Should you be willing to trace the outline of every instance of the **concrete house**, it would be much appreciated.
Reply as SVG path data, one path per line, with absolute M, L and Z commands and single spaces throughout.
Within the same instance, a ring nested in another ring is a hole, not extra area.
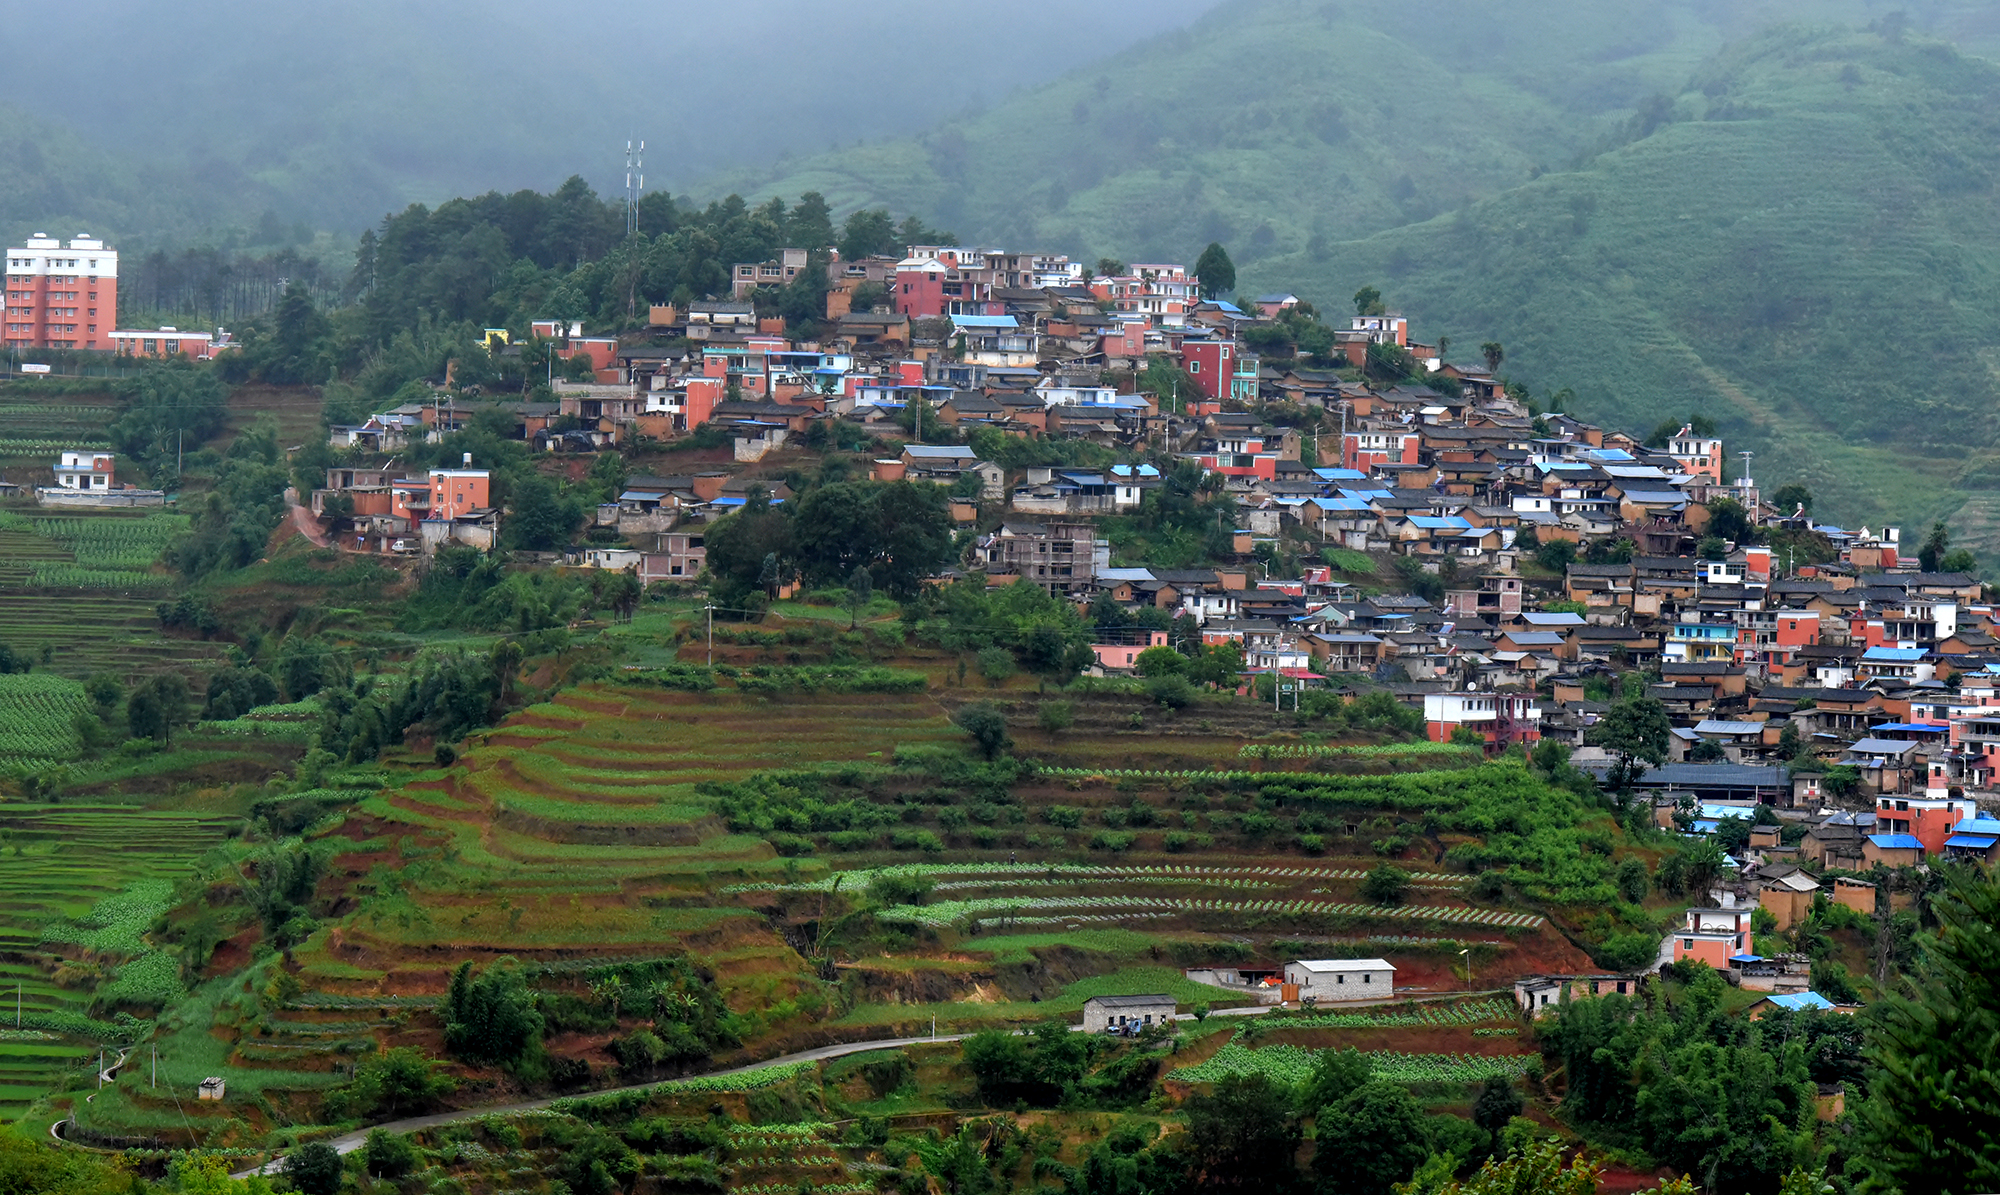
M 1153 1025 L 1170 1023 L 1175 1013 L 1176 1003 L 1173 996 L 1162 994 L 1094 997 L 1086 1001 L 1083 1010 L 1082 1029 L 1088 1033 L 1099 1033 L 1128 1027 L 1145 1028 Z
M 1383 959 L 1300 960 L 1286 963 L 1284 970 L 1285 983 L 1297 985 L 1300 999 L 1314 999 L 1325 1002 L 1390 998 L 1393 994 L 1395 968 Z

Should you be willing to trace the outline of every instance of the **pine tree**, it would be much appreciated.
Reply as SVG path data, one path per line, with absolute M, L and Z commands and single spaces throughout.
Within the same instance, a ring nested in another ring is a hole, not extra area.
M 1910 996 L 1891 993 L 1879 1001 L 1879 1020 L 1870 1036 L 1870 1050 L 1878 1064 L 1866 1098 L 1856 1109 L 1860 1130 L 1849 1171 L 1861 1170 L 1861 1191 L 1937 1192 L 1941 1195 L 2000 1190 L 2000 877 L 1949 869 L 1946 890 L 1932 905 L 1940 927 L 1921 957 Z

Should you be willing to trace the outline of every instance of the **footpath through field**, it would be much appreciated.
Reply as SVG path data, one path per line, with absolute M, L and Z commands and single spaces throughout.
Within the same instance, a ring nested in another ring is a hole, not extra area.
M 589 1098 L 651 1089 L 662 1085 L 663 1080 L 574 1095 L 411 1117 L 375 1125 L 327 1140 L 340 1155 L 360 1150 L 370 1133 L 377 1129 L 399 1134 L 480 1118 L 545 1110 L 560 1099 Z M 795 1063 L 816 1062 L 874 1050 L 961 1041 L 974 1034 L 960 1033 L 852 1042 L 819 1047 L 740 1066 L 706 1073 L 709 1077 L 727 1077 Z M 1339 1002 L 1341 1009 L 1502 994 L 1507 988 L 1481 992 L 1454 992 L 1412 1000 L 1406 997 Z M 1211 1011 L 1209 1017 L 1261 1015 L 1275 1010 L 1277 1006 L 1252 1005 Z M 264 1165 L 234 1173 L 235 1179 L 281 1172 L 284 1158 L 281 1154 Z M 1195 1020 L 1192 1014 L 1176 1014 L 1176 1021 Z M 1083 1026 L 1071 1026 L 1071 1032 L 1083 1032 Z

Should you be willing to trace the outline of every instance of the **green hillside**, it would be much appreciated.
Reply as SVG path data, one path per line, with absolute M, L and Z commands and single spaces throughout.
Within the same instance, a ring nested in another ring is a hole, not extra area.
M 787 196 L 819 189 L 840 209 L 879 205 L 916 214 L 972 240 L 1134 260 L 1191 259 L 1209 239 L 1227 241 L 1240 266 L 1419 221 L 1564 167 L 1601 145 L 1654 97 L 1679 91 L 1690 74 L 1725 45 L 1777 21 L 1801 18 L 1861 22 L 1890 6 L 1858 0 L 1781 0 L 1726 6 L 1691 0 L 1650 3 L 1616 0 L 1584 6 L 1540 0 L 1497 6 L 1437 0 L 1385 9 L 1312 0 L 1237 0 L 1192 24 L 990 109 L 948 119 L 923 137 L 875 143 L 711 181 L 703 193 Z M 1981 29 L 1939 7 L 1929 25 L 1978 44 Z
M 1757 475 L 1770 482 L 1804 479 L 1838 520 L 1915 522 L 1955 512 L 1959 537 L 1990 555 L 2000 546 L 2000 482 L 1992 481 L 2000 359 L 2000 235 L 1994 178 L 2000 175 L 2000 69 L 1939 44 L 1864 33 L 1782 30 L 1751 39 L 1692 76 L 1665 124 L 1571 173 L 1552 174 L 1437 220 L 1334 246 L 1322 257 L 1298 253 L 1246 270 L 1247 284 L 1340 294 L 1372 280 L 1430 331 L 1506 344 L 1510 373 L 1542 390 L 1572 386 L 1584 415 L 1632 428 L 1692 409 L 1711 414 L 1737 446 L 1758 450 Z

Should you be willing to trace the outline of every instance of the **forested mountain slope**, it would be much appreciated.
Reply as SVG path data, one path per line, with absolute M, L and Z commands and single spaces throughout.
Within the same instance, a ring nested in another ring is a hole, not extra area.
M 2000 69 L 1936 43 L 1869 32 L 1773 30 L 1732 49 L 1698 72 L 1645 134 L 1571 172 L 1552 174 L 1424 224 L 1264 262 L 1245 272 L 1246 285 L 1345 295 L 1359 280 L 1376 283 L 1429 333 L 1505 343 L 1509 372 L 1542 390 L 1573 387 L 1581 413 L 1615 426 L 1639 427 L 1695 409 L 1715 417 L 1735 448 L 1757 449 L 1756 474 L 1772 483 L 1803 479 L 1825 498 L 1824 513 L 1858 523 L 1897 519 L 1908 524 L 1957 511 L 1958 537 L 1991 554 L 1996 546 L 1995 405 L 2000 396 Z
M 922 136 L 839 150 L 763 172 L 743 171 L 710 181 L 702 195 L 740 191 L 753 199 L 821 190 L 839 210 L 868 205 L 915 213 L 972 241 L 1141 260 L 1190 260 L 1210 239 L 1227 242 L 1239 266 L 1425 219 L 1571 164 L 1618 133 L 1633 114 L 1680 90 L 1691 73 L 1728 43 L 1786 19 L 1866 23 L 1894 6 L 1869 0 L 1762 0 L 1750 3 L 1523 0 L 1503 5 L 1437 0 L 1385 7 L 1312 0 L 1236 0 L 1193 23 L 986 111 L 953 116 Z M 1984 36 L 1974 16 L 1942 3 L 1911 22 L 1980 45 Z

